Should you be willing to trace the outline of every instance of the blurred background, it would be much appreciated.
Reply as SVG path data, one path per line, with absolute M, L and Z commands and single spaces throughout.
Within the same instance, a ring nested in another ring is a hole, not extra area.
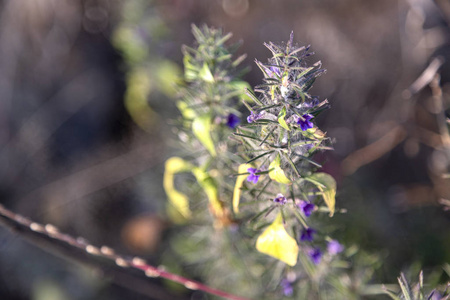
M 181 45 L 192 43 L 191 24 L 215 26 L 233 34 L 232 41 L 244 41 L 237 54 L 247 53 L 245 64 L 253 68 L 244 78 L 254 87 L 263 78 L 252 60 L 266 61 L 269 54 L 262 42 L 285 42 L 293 30 L 297 44 L 310 45 L 315 53 L 310 62 L 321 60 L 328 72 L 316 81 L 312 93 L 329 100 L 332 107 L 316 121 L 335 141 L 335 151 L 324 154 L 325 170 L 338 180 L 338 207 L 347 209 L 347 213 L 336 215 L 332 221 L 338 228 L 336 237 L 347 245 L 359 245 L 363 250 L 380 255 L 380 265 L 372 283 L 394 282 L 400 271 L 425 269 L 427 276 L 440 278 L 440 266 L 450 261 L 450 214 L 440 202 L 450 198 L 450 182 L 441 176 L 448 171 L 450 163 L 448 132 L 445 126 L 445 108 L 450 107 L 450 3 L 444 0 L 339 0 L 145 0 L 2 0 L 0 4 L 0 203 L 10 209 L 43 224 L 50 223 L 75 236 L 82 236 L 94 244 L 111 246 L 120 253 L 142 256 L 157 265 L 167 248 L 170 225 L 164 218 L 165 195 L 162 189 L 163 161 L 172 153 L 170 121 L 178 116 L 174 103 L 176 77 L 182 72 Z M 167 283 L 157 282 L 150 293 L 123 288 L 112 267 L 98 268 L 62 259 L 24 241 L 17 235 L 0 227 L 0 299 L 169 299 Z M 174 299 L 208 299 L 201 293 L 187 294 L 182 287 Z

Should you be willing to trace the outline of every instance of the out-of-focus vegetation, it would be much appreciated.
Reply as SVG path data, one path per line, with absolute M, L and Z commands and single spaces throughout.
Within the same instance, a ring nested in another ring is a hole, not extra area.
M 318 120 L 320 127 L 336 140 L 333 153 L 326 153 L 324 170 L 338 179 L 337 206 L 347 208 L 347 213 L 335 215 L 332 224 L 339 224 L 336 237 L 349 246 L 356 245 L 368 253 L 379 253 L 371 283 L 395 283 L 401 270 L 414 280 L 421 269 L 425 270 L 425 281 L 432 284 L 449 280 L 440 267 L 450 261 L 450 219 L 440 202 L 450 198 L 449 178 L 441 176 L 448 171 L 450 160 L 448 140 L 445 136 L 445 111 L 449 106 L 450 50 L 449 37 L 450 7 L 442 0 L 319 1 L 179 0 L 162 1 L 72 0 L 7 0 L 0 3 L 0 203 L 39 222 L 55 224 L 64 231 L 87 238 L 97 244 L 107 244 L 124 253 L 138 254 L 158 265 L 172 232 L 162 213 L 166 197 L 162 189 L 163 164 L 169 153 L 170 134 L 169 120 L 176 118 L 175 104 L 167 98 L 175 93 L 172 84 L 182 63 L 181 44 L 192 44 L 191 23 L 212 25 L 234 33 L 232 41 L 244 40 L 239 51 L 251 58 L 243 62 L 254 69 L 244 77 L 253 86 L 262 81 L 260 73 L 252 62 L 253 57 L 264 62 L 269 54 L 262 46 L 263 41 L 281 42 L 293 30 L 298 42 L 312 45 L 317 58 L 326 63 L 327 75 L 314 85 L 312 92 L 330 100 L 332 107 Z M 2 228 L 0 232 L 0 299 L 149 299 L 118 285 L 87 268 L 66 262 L 22 241 Z M 171 271 L 181 271 L 181 262 L 172 261 Z M 428 80 L 419 76 L 430 66 L 428 74 L 437 75 Z M 162 290 L 171 288 L 170 283 L 160 282 Z M 204 297 L 198 292 L 193 292 L 194 299 Z M 187 297 L 185 289 L 180 289 L 180 297 Z

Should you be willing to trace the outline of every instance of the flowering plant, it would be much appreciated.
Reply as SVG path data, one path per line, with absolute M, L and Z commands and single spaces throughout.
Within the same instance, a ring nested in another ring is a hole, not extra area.
M 286 240 L 273 243 L 280 234 L 272 230 L 272 226 L 279 226 L 280 222 L 292 224 L 294 236 L 298 236 L 301 242 L 313 242 L 315 230 L 311 228 L 306 220 L 314 213 L 327 211 L 332 216 L 335 210 L 336 183 L 330 175 L 317 171 L 322 166 L 311 158 L 318 151 L 331 149 L 329 139 L 313 122 L 320 113 L 329 107 L 327 100 L 322 101 L 308 93 L 316 78 L 325 72 L 320 62 L 308 66 L 305 59 L 312 54 L 307 47 L 294 47 L 292 33 L 289 42 L 284 46 L 279 46 L 272 43 L 265 44 L 273 56 L 266 64 L 256 61 L 264 76 L 264 83 L 256 87 L 254 91 L 259 92 L 259 98 L 251 91 L 247 89 L 247 94 L 253 101 L 253 106 L 244 102 L 251 114 L 247 118 L 248 124 L 242 124 L 234 134 L 242 144 L 239 151 L 247 162 L 239 168 L 249 172 L 248 181 L 257 184 L 260 175 L 268 175 L 257 185 L 246 187 L 251 199 L 258 200 L 264 198 L 274 199 L 270 206 L 266 202 L 256 201 L 256 206 L 266 214 L 276 210 L 281 219 L 277 217 L 274 222 L 259 238 L 256 245 L 259 251 L 275 257 L 292 266 L 296 264 L 298 248 L 295 239 L 286 234 Z M 314 263 L 319 263 L 323 252 L 316 246 L 303 247 Z M 239 199 L 235 198 L 233 208 L 238 211 Z M 285 248 L 287 242 L 291 245 L 289 253 Z M 325 206 L 321 206 L 320 198 L 324 200 Z M 259 214 L 255 219 L 260 218 L 263 214 Z M 250 164 L 257 165 L 255 169 Z
M 223 44 L 231 35 L 222 36 L 220 31 L 206 27 L 199 29 L 193 25 L 193 32 L 198 44 L 196 48 L 184 46 L 185 82 L 180 88 L 180 98 L 177 105 L 183 115 L 175 131 L 181 141 L 184 158 L 174 157 L 167 160 L 164 185 L 169 201 L 169 214 L 175 222 L 189 222 L 197 225 L 195 230 L 189 229 L 174 239 L 178 247 L 173 247 L 177 255 L 197 264 L 200 269 L 229 274 L 225 281 L 217 276 L 206 276 L 208 282 L 215 285 L 238 287 L 241 294 L 252 297 L 283 293 L 287 295 L 299 294 L 299 288 L 307 286 L 318 294 L 322 282 L 330 273 L 330 264 L 344 249 L 340 243 L 328 236 L 329 231 L 320 229 L 324 213 L 334 216 L 335 208 L 336 183 L 332 176 L 319 171 L 322 165 L 312 158 L 316 152 L 332 149 L 329 137 L 315 125 L 315 119 L 329 106 L 327 100 L 321 101 L 309 92 L 315 79 L 325 72 L 319 61 L 309 67 L 305 59 L 311 55 L 308 47 L 294 47 L 293 33 L 285 47 L 270 43 L 265 45 L 274 55 L 266 64 L 256 61 L 264 76 L 264 83 L 252 90 L 247 84 L 239 79 L 236 67 L 244 56 L 232 61 L 232 51 Z M 176 190 L 174 174 L 191 171 L 202 193 L 186 176 Z M 210 260 L 200 257 L 199 243 L 214 253 L 228 253 Z M 239 98 L 249 111 L 246 123 L 242 122 Z M 196 238 L 196 246 L 185 235 Z M 264 288 L 254 289 L 255 284 Z M 279 265 L 273 273 L 274 264 Z M 242 262 L 233 265 L 236 260 Z

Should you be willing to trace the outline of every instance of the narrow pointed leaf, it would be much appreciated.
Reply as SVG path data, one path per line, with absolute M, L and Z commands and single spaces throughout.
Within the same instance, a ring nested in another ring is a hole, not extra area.
M 382 288 L 384 292 L 394 300 L 401 300 L 400 297 L 397 296 L 395 292 L 394 294 L 394 292 L 389 290 L 383 285 Z
M 269 151 L 267 152 L 266 152 L 255 157 L 246 162 L 248 164 L 254 161 L 259 159 L 260 158 L 269 154 L 273 153 L 275 151 Z
M 237 176 L 237 177 L 234 189 L 232 204 L 233 210 L 235 213 L 239 213 L 239 207 L 241 192 L 241 188 L 243 184 L 243 183 L 248 175 L 246 173 L 245 175 L 241 175 Z M 239 174 L 247 172 L 247 169 L 251 167 L 251 165 L 247 164 L 241 164 L 238 169 L 238 174 Z
M 406 300 L 412 300 L 413 298 L 412 292 L 407 280 L 405 276 L 402 272 L 401 275 L 398 279 L 399 284 L 403 295 L 405 299 Z

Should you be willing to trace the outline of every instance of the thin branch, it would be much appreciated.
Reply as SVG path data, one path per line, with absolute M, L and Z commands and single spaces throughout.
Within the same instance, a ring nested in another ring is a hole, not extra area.
M 74 255 L 70 255 L 70 249 L 74 250 L 79 249 L 85 254 L 105 259 L 114 263 L 119 267 L 124 269 L 129 268 L 143 271 L 147 277 L 155 278 L 160 277 L 179 283 L 191 290 L 198 290 L 227 299 L 234 300 L 248 300 L 248 299 L 234 295 L 228 293 L 208 286 L 203 284 L 166 271 L 161 267 L 155 267 L 148 264 L 141 258 L 137 257 L 131 258 L 116 254 L 114 250 L 106 246 L 97 247 L 91 244 L 83 238 L 75 238 L 67 234 L 62 233 L 54 226 L 50 224 L 45 225 L 34 222 L 29 219 L 24 217 L 9 210 L 0 205 L 0 224 L 11 229 L 16 231 L 20 236 L 28 237 L 28 240 L 41 247 L 45 250 L 47 246 L 42 246 L 40 242 L 49 241 L 52 248 L 61 254 L 65 254 L 73 257 Z M 163 293 L 166 294 L 157 296 L 160 299 L 175 299 L 167 293 Z M 54 246 L 59 243 L 65 244 L 66 248 L 70 246 L 68 251 Z M 151 297 L 156 297 L 152 293 Z M 149 285 L 153 284 L 149 281 Z

